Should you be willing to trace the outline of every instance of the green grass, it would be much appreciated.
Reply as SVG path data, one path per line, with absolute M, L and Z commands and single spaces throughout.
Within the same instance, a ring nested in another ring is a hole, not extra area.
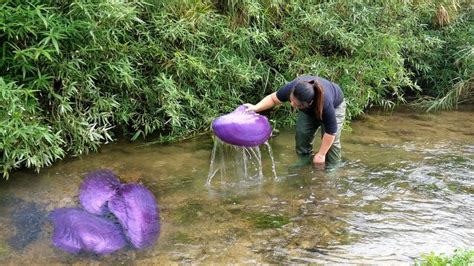
M 474 250 L 468 250 L 456 249 L 453 255 L 449 256 L 443 254 L 443 253 L 439 254 L 435 254 L 434 252 L 427 254 L 422 255 L 421 259 L 416 260 L 416 266 L 443 266 L 447 265 L 454 266 L 465 266 L 474 265 Z
M 391 108 L 411 98 L 419 99 L 419 106 L 433 110 L 453 107 L 460 102 L 472 100 L 473 52 L 474 34 L 472 24 L 472 6 L 468 0 L 387 1 L 345 0 L 316 1 L 246 0 L 215 1 L 211 0 L 89 1 L 5 0 L 0 2 L 0 130 L 0 169 L 6 179 L 13 169 L 24 167 L 39 169 L 67 156 L 77 156 L 98 150 L 100 146 L 123 136 L 135 140 L 139 138 L 147 141 L 172 142 L 208 131 L 212 119 L 246 102 L 255 102 L 301 74 L 313 74 L 328 78 L 341 85 L 348 103 L 347 120 L 361 115 L 367 108 L 376 105 Z M 294 124 L 294 116 L 289 115 L 289 106 L 267 113 L 275 128 Z M 442 6 L 446 11 L 441 19 L 436 19 Z

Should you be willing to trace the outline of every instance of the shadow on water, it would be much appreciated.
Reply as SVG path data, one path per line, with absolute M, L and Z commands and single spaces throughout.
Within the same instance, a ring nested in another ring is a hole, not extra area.
M 82 264 L 98 263 L 106 265 L 127 264 L 184 264 L 311 263 L 353 263 L 357 264 L 410 263 L 421 254 L 432 251 L 450 254 L 457 248 L 471 248 L 474 241 L 474 140 L 474 108 L 468 110 L 428 114 L 423 114 L 402 110 L 390 115 L 373 111 L 362 119 L 351 124 L 352 132 L 343 132 L 342 140 L 344 163 L 336 169 L 322 171 L 311 166 L 289 171 L 288 167 L 295 159 L 293 129 L 282 130 L 278 136 L 269 140 L 271 154 L 265 145 L 258 150 L 242 150 L 223 151 L 226 172 L 218 160 L 216 146 L 211 136 L 202 136 L 189 141 L 168 145 L 147 145 L 133 144 L 122 141 L 103 147 L 99 153 L 60 162 L 38 174 L 31 171 L 20 171 L 14 174 L 9 181 L 0 181 L 0 264 Z M 77 191 L 85 175 L 96 168 L 107 168 L 113 170 L 123 182 L 141 182 L 153 192 L 159 204 L 161 213 L 161 235 L 156 245 L 146 250 L 125 249 L 108 256 L 95 256 L 90 254 L 70 255 L 56 249 L 51 244 L 51 226 L 44 222 L 45 215 L 55 208 L 79 206 Z M 250 162 L 258 157 L 259 162 Z
M 12 248 L 20 251 L 28 245 L 36 240 L 41 232 L 42 226 L 46 219 L 47 214 L 42 206 L 33 202 L 27 202 L 21 199 L 10 197 L 7 198 L 3 197 L 0 200 L 0 208 L 3 213 L 7 213 L 7 217 L 11 219 L 10 231 L 14 234 L 8 238 L 7 243 Z

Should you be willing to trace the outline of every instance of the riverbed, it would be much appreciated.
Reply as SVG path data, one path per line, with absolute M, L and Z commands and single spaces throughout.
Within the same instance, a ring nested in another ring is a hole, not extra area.
M 75 158 L 68 158 L 40 171 L 24 170 L 14 172 L 8 181 L 0 181 L 0 263 L 13 265 L 38 264 L 155 264 L 209 263 L 228 264 L 261 263 L 357 263 L 361 264 L 398 263 L 411 263 L 422 254 L 430 252 L 452 254 L 456 248 L 474 248 L 474 106 L 468 106 L 456 111 L 427 114 L 405 108 L 390 113 L 373 110 L 351 124 L 342 134 L 343 163 L 337 168 L 323 170 L 310 166 L 294 170 L 287 167 L 296 160 L 293 129 L 279 129 L 279 133 L 270 139 L 275 170 L 266 146 L 262 146 L 263 178 L 244 186 L 234 178 L 228 182 L 221 176 L 206 187 L 214 138 L 209 134 L 175 144 L 153 144 L 119 141 L 103 146 L 99 152 Z M 128 247 L 110 255 L 102 256 L 87 254 L 71 255 L 55 248 L 51 241 L 52 227 L 47 216 L 52 210 L 62 207 L 80 207 L 78 195 L 82 180 L 91 171 L 104 168 L 114 171 L 122 182 L 138 182 L 147 187 L 155 196 L 160 209 L 161 233 L 156 245 L 143 251 Z

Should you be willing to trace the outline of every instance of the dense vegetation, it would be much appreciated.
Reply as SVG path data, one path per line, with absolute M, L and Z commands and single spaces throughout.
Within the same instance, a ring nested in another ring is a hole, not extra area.
M 432 252 L 428 254 L 424 254 L 420 259 L 416 260 L 415 266 L 447 266 L 445 265 L 454 266 L 464 266 L 473 265 L 474 261 L 474 250 L 468 250 L 456 249 L 453 255 L 449 256 L 442 254 L 436 254 Z
M 212 119 L 244 102 L 254 102 L 300 74 L 316 74 L 341 84 L 349 103 L 348 117 L 352 119 L 372 105 L 391 107 L 408 99 L 417 100 L 419 105 L 434 109 L 449 108 L 466 99 L 472 99 L 474 48 L 473 6 L 470 0 L 390 0 L 382 1 L 360 0 L 293 0 L 151 0 L 147 1 L 41 0 L 0 0 L 0 43 L 1 47 L 0 74 L 0 168 L 6 178 L 12 169 L 25 166 L 38 169 L 66 156 L 86 153 L 122 135 L 135 139 L 151 136 L 160 141 L 170 141 L 208 130 Z M 276 126 L 292 124 L 292 118 L 286 114 L 287 106 L 269 114 Z

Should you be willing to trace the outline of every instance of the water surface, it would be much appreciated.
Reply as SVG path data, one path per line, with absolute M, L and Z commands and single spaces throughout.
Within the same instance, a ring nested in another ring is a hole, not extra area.
M 344 164 L 339 169 L 323 171 L 310 167 L 290 171 L 286 168 L 295 160 L 293 129 L 285 129 L 270 140 L 276 167 L 276 178 L 266 146 L 262 146 L 263 177 L 251 182 L 240 182 L 233 177 L 216 176 L 210 186 L 206 186 L 213 144 L 212 136 L 207 135 L 185 142 L 167 145 L 147 145 L 121 141 L 103 147 L 100 152 L 78 158 L 67 159 L 37 173 L 30 171 L 20 171 L 13 174 L 9 181 L 0 181 L 0 264 L 80 264 L 188 263 L 410 263 L 421 254 L 432 251 L 450 254 L 457 248 L 474 248 L 474 105 L 459 111 L 425 114 L 402 109 L 390 115 L 373 111 L 360 120 L 353 122 L 351 131 L 344 131 L 342 138 Z M 58 207 L 79 207 L 78 190 L 85 174 L 99 168 L 108 168 L 114 171 L 123 182 L 141 182 L 153 192 L 159 204 L 161 213 L 161 235 L 156 245 L 149 249 L 138 251 L 128 247 L 109 256 L 96 256 L 88 254 L 71 255 L 54 248 L 50 241 L 52 229 L 46 217 L 49 212 Z

